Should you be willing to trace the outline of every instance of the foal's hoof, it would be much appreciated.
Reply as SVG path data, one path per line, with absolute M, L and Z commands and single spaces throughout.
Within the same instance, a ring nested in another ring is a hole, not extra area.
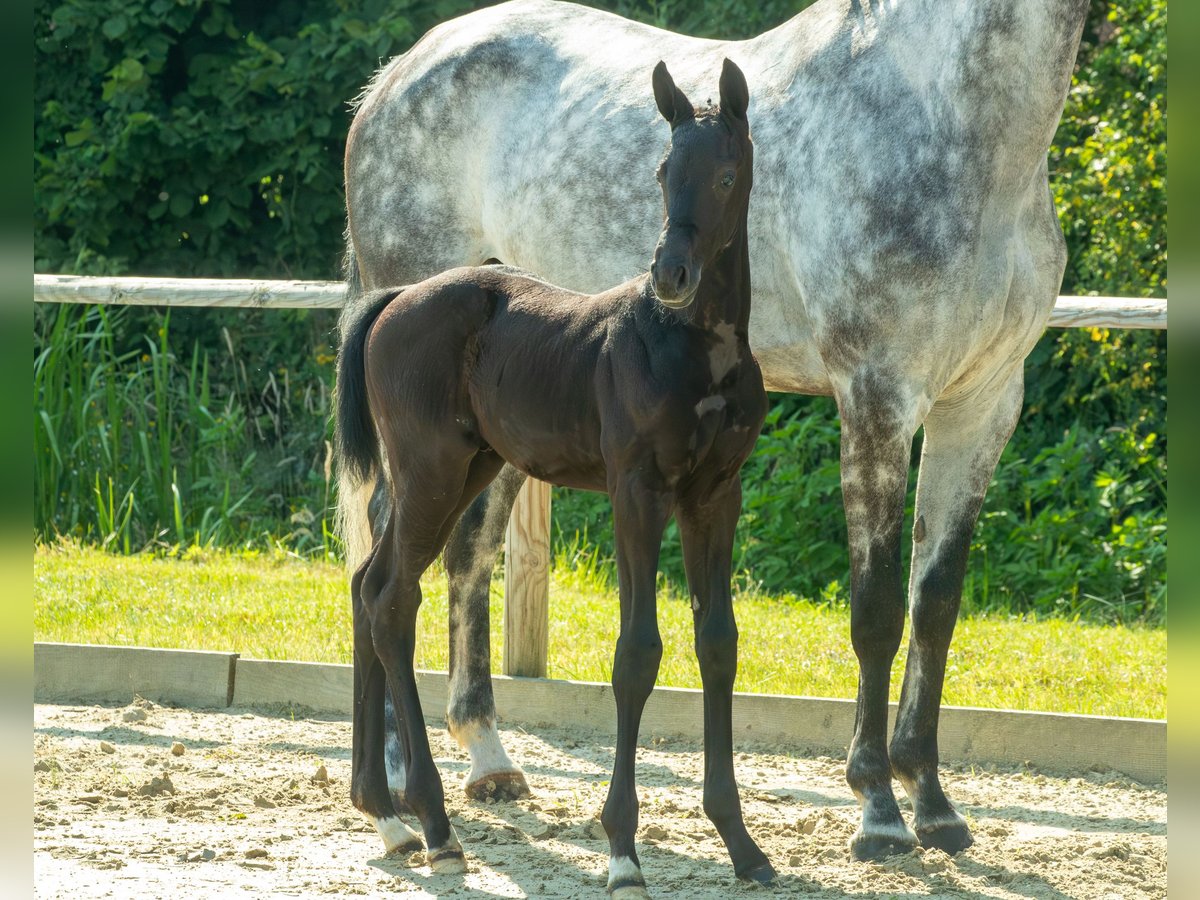
M 444 848 L 438 851 L 428 854 L 428 862 L 433 872 L 437 874 L 460 874 L 468 871 L 465 854 L 461 848 Z
M 620 883 L 608 889 L 609 894 L 612 900 L 651 900 L 650 895 L 647 890 L 645 884 L 640 883 Z
M 762 885 L 771 885 L 776 881 L 777 873 L 769 861 L 767 861 L 738 876 L 743 881 L 755 883 Z
M 944 815 L 928 822 L 916 822 L 916 833 L 922 846 L 927 849 L 940 849 L 948 854 L 953 855 L 971 846 L 974 842 L 966 821 L 956 811 L 948 815 Z
M 877 860 L 890 856 L 911 852 L 917 846 L 917 838 L 913 831 L 901 822 L 898 826 L 883 828 L 877 826 L 868 832 L 860 828 L 850 841 L 850 850 L 853 858 L 859 861 L 868 861 Z
M 467 797 L 473 800 L 485 800 L 490 798 L 499 801 L 513 801 L 528 796 L 532 793 L 522 772 L 518 771 L 508 771 L 489 774 L 467 784 L 465 790 Z
M 424 845 L 421 836 L 404 824 L 400 819 L 393 817 L 377 819 L 374 824 L 385 845 L 385 856 L 402 856 L 422 849 Z

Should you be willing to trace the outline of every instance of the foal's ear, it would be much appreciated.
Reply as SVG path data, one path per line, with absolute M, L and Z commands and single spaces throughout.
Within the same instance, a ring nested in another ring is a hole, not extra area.
M 664 119 L 674 127 L 693 118 L 695 114 L 694 106 L 675 84 L 663 61 L 659 61 L 653 72 L 652 82 L 657 106 Z
M 727 57 L 723 63 L 723 67 L 719 85 L 720 95 L 720 107 L 722 113 L 745 124 L 749 98 L 746 80 L 740 68 Z

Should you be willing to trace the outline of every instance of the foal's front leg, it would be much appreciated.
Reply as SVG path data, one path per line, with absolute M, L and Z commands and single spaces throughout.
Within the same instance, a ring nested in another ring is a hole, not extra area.
M 701 495 L 684 497 L 675 515 L 679 525 L 694 617 L 695 649 L 701 672 L 704 695 L 704 731 L 705 751 L 704 808 L 727 846 L 738 877 L 767 884 L 775 878 L 775 870 L 745 828 L 733 767 L 732 748 L 732 693 L 736 674 L 738 633 L 732 608 L 731 569 L 734 533 L 741 506 L 740 474 Z
M 617 737 L 616 756 L 610 788 L 601 819 L 610 841 L 608 889 L 614 900 L 631 900 L 648 897 L 634 844 L 639 815 L 634 777 L 637 737 L 643 708 L 654 685 L 663 651 L 656 616 L 656 575 L 662 535 L 671 512 L 670 496 L 648 490 L 628 478 L 610 488 L 614 514 L 614 527 L 619 579 L 621 625 L 613 665 L 612 683 L 617 709 Z

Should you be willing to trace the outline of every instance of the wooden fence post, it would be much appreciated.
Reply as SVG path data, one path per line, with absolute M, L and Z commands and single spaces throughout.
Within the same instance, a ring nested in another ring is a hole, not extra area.
M 507 527 L 505 543 L 505 573 L 503 663 L 502 668 L 505 675 L 535 677 L 545 677 L 547 671 L 551 488 L 549 484 L 529 477 L 519 492 Z

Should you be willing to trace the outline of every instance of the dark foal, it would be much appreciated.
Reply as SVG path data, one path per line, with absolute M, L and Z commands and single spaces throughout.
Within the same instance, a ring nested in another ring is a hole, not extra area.
M 392 506 L 385 529 L 353 580 L 355 702 L 352 793 L 354 804 L 374 819 L 389 847 L 411 845 L 413 836 L 395 817 L 384 766 L 384 692 L 392 692 L 406 765 L 405 799 L 422 824 L 431 865 L 438 871 L 459 871 L 466 863 L 444 808 L 443 788 L 429 749 L 412 667 L 421 575 L 441 551 L 461 514 L 507 463 L 554 484 L 607 492 L 613 504 L 622 621 L 612 670 L 618 732 L 615 767 L 601 819 L 610 839 L 609 891 L 625 898 L 647 896 L 635 847 L 638 808 L 633 771 L 640 718 L 663 654 L 656 614 L 656 577 L 662 533 L 673 513 L 679 523 L 694 614 L 695 642 L 706 697 L 704 807 L 725 842 L 739 877 L 767 882 L 775 871 L 745 829 L 733 770 L 731 710 L 738 644 L 730 591 L 732 543 L 741 502 L 740 470 L 758 435 L 768 406 L 760 372 L 747 344 L 750 286 L 746 220 L 753 173 L 746 82 L 740 70 L 727 60 L 720 79 L 720 108 L 697 113 L 660 62 L 652 76 L 658 109 L 672 126 L 670 149 L 658 172 L 667 214 L 650 273 L 599 295 L 573 294 L 505 267 L 458 268 L 418 284 L 376 294 L 345 329 L 338 371 L 339 459 L 360 484 L 371 483 L 383 467 L 391 480 Z

